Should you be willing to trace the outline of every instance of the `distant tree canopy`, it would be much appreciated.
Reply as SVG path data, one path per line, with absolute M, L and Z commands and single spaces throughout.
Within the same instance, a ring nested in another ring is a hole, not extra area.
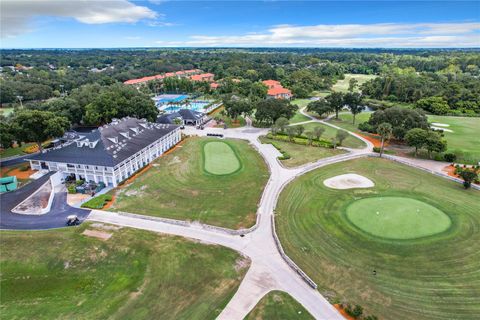
M 378 126 L 383 123 L 387 123 L 391 125 L 393 135 L 396 139 L 403 140 L 407 131 L 414 128 L 419 128 L 425 130 L 429 128 L 427 118 L 423 111 L 396 107 L 392 107 L 384 110 L 378 110 L 373 113 L 368 121 L 359 125 L 360 129 L 368 132 L 377 133 Z
M 255 114 L 255 118 L 258 122 L 269 125 L 273 124 L 277 119 L 282 118 L 290 119 L 295 113 L 298 108 L 296 105 L 292 105 L 288 100 L 278 99 L 265 99 L 257 102 L 255 106 L 256 111 Z
M 417 102 L 417 107 L 421 107 L 427 112 L 435 114 L 452 114 L 456 115 L 469 114 L 480 114 L 480 82 L 478 78 L 478 72 L 476 66 L 469 65 L 463 69 L 467 72 L 462 72 L 462 68 L 457 64 L 450 64 L 444 69 L 439 70 L 436 72 L 427 72 L 419 73 L 412 67 L 402 69 L 398 67 L 394 67 L 386 70 L 378 77 L 369 81 L 362 85 L 361 89 L 363 94 L 375 99 L 413 103 Z

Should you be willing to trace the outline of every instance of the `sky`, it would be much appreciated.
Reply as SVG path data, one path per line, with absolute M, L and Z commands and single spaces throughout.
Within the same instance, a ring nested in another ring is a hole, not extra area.
M 480 1 L 253 1 L 172 1 L 152 0 L 148 1 L 116 0 L 0 0 L 1 33 L 0 48 L 93 48 L 158 47 L 355 47 L 393 48 L 480 47 Z

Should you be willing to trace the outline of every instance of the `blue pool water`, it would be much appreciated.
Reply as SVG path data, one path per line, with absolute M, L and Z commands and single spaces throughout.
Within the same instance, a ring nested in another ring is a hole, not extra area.
M 176 112 L 181 109 L 189 109 L 194 111 L 203 112 L 205 106 L 211 103 L 212 102 L 206 101 L 200 101 L 196 102 L 192 102 L 184 104 L 171 104 L 169 105 L 165 108 L 161 108 L 161 110 L 166 111 L 164 112 L 171 113 Z
M 153 99 L 155 100 L 157 105 L 170 102 L 179 102 L 184 100 L 189 97 L 188 96 L 188 95 L 167 94 L 166 94 L 162 94 L 162 95 L 157 96 Z

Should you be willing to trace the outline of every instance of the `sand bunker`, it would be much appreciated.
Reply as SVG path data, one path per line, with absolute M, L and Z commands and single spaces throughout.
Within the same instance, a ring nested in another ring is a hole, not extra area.
M 107 240 L 113 235 L 110 233 L 104 232 L 95 230 L 87 229 L 82 233 L 82 234 L 86 236 L 97 238 L 103 240 Z
M 451 126 L 449 124 L 439 123 L 432 123 L 432 126 L 441 127 L 447 127 Z
M 363 188 L 370 188 L 374 186 L 374 183 L 369 179 L 363 176 L 356 174 L 345 174 L 337 176 L 324 180 L 324 185 L 330 188 L 337 189 L 342 189 Z
M 431 126 L 432 129 L 437 130 L 441 130 L 445 132 L 453 132 L 452 130 L 444 128 L 445 127 Z

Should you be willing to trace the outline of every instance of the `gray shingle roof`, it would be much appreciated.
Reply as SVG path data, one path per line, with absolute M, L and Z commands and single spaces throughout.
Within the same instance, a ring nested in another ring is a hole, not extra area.
M 87 133 L 69 132 L 63 137 L 69 141 L 62 146 L 37 155 L 31 158 L 32 160 L 47 161 L 52 161 L 65 163 L 95 165 L 104 166 L 114 166 L 136 153 L 157 140 L 178 128 L 178 126 L 167 124 L 157 124 L 134 118 L 123 118 L 106 125 Z

